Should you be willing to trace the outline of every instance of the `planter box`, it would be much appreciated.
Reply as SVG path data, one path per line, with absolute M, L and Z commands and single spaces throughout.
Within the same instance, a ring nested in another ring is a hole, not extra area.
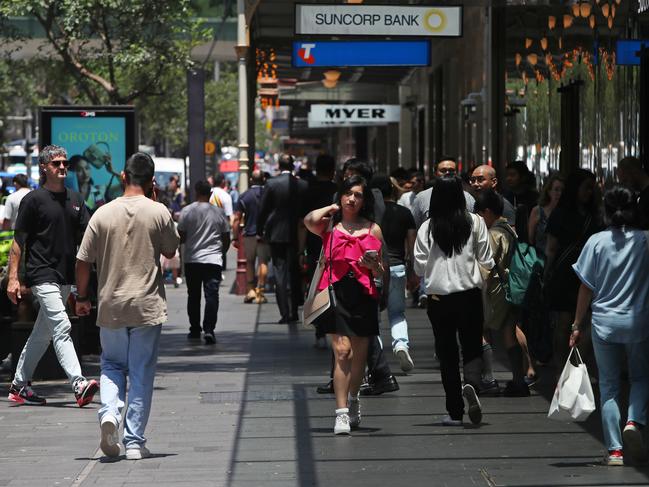
M 59 363 L 51 342 L 38 364 L 33 376 L 33 380 L 43 380 L 66 379 L 67 377 Z M 11 342 L 12 364 L 12 374 L 14 374 L 20 355 L 29 336 L 34 326 L 34 322 L 15 321 L 11 325 Z M 70 317 L 71 325 L 71 338 L 78 356 L 80 360 L 79 322 L 77 317 Z

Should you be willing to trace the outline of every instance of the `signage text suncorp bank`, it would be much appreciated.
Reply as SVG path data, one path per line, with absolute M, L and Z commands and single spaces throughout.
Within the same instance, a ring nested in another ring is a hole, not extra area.
M 435 6 L 393 6 L 371 5 L 334 5 L 296 4 L 296 34 L 315 35 L 356 35 L 381 36 L 462 36 L 462 6 L 456 6 L 441 7 Z
M 308 126 L 311 128 L 357 126 L 367 126 L 384 125 L 400 121 L 401 107 L 398 105 L 335 105 L 315 104 L 310 106 L 310 111 L 308 115 Z

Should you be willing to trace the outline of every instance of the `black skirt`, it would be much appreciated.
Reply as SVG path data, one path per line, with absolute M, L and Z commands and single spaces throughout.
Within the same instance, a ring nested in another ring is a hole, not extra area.
M 315 324 L 321 332 L 331 334 L 353 337 L 366 337 L 379 335 L 379 313 L 378 301 L 364 292 L 363 286 L 353 277 L 348 275 L 333 284 L 333 288 L 336 300 L 335 306 L 316 319 Z

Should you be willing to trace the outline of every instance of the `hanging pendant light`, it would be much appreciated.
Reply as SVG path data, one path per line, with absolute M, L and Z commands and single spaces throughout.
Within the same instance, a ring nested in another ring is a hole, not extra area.
M 544 37 L 540 39 L 540 44 L 543 51 L 546 51 L 548 46 L 548 41 L 547 37 Z
M 556 27 L 556 17 L 551 15 L 548 18 L 548 27 L 551 31 L 552 30 Z
M 522 60 L 522 56 L 520 53 L 516 53 L 515 56 L 515 64 L 517 68 L 518 68 Z
M 591 4 L 588 2 L 582 2 L 579 7 L 581 17 L 586 18 L 590 17 L 591 11 Z
M 528 62 L 533 66 L 537 66 L 536 65 L 538 61 L 538 57 L 537 54 L 533 53 L 529 53 L 527 57 Z
M 575 17 L 579 17 L 580 15 L 580 4 L 577 2 L 576 2 L 571 5 L 572 13 L 572 15 Z
M 529 38 L 525 38 L 525 48 L 528 49 L 532 46 L 533 43 L 533 39 Z
M 558 42 L 559 49 L 562 50 L 563 48 L 562 37 L 559 37 Z
M 594 30 L 596 26 L 596 19 L 595 15 L 591 15 L 589 18 L 589 24 L 590 28 Z
M 548 67 L 552 64 L 552 55 L 549 53 L 548 52 L 545 56 L 545 62 Z
M 613 18 L 611 17 L 610 16 L 607 20 L 607 22 L 609 30 L 612 30 L 613 26 Z
M 574 17 L 569 14 L 565 14 L 563 17 L 563 28 L 566 29 L 567 29 L 571 27 L 573 23 Z
M 607 18 L 609 17 L 610 10 L 610 6 L 608 3 L 604 3 L 601 8 L 603 16 Z
M 612 4 L 611 7 L 611 16 L 613 19 L 617 16 L 616 15 L 617 8 L 615 4 Z

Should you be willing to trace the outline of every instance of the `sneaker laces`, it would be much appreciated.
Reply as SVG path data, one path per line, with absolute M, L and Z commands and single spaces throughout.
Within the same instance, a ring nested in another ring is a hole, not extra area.
M 86 387 L 87 387 L 88 381 L 84 379 L 79 379 L 81 380 L 76 381 L 74 385 L 74 393 L 77 395 L 81 395 Z
M 338 422 L 349 425 L 350 420 L 349 415 L 346 413 L 341 414 L 337 415 L 336 420 L 336 422 Z

